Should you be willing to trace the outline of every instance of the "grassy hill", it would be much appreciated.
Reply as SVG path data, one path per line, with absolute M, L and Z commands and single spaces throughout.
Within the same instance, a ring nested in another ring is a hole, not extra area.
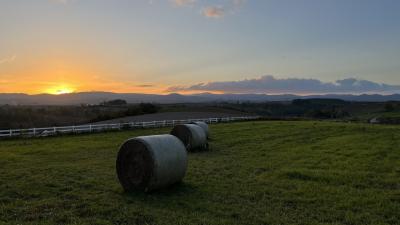
M 400 224 L 400 127 L 320 122 L 278 122 L 247 122 L 211 125 L 212 137 L 210 152 L 189 153 L 189 167 L 184 182 L 169 189 L 149 194 L 123 192 L 115 173 L 115 160 L 119 145 L 126 139 L 133 136 L 166 133 L 169 129 L 140 130 L 76 136 L 70 136 L 39 139 L 0 141 L 0 224 L 229 224 Z

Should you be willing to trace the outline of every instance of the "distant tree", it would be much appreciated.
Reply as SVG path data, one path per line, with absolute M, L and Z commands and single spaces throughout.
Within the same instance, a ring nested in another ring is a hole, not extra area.
M 315 110 L 311 110 L 307 112 L 306 112 L 305 116 L 313 118 L 324 119 L 328 119 L 332 118 L 332 116 L 331 112 L 326 110 L 314 109 Z
M 133 116 L 142 114 L 142 111 L 140 107 L 136 105 L 132 105 L 131 107 L 130 105 L 125 113 L 125 116 Z
M 309 105 L 311 103 L 310 100 L 304 99 L 305 100 L 301 99 L 294 99 L 293 101 L 292 99 L 292 104 L 298 106 L 302 106 Z
M 140 103 L 139 107 L 140 107 L 142 112 L 145 114 L 155 113 L 158 112 L 159 108 L 155 105 L 150 103 Z
M 394 111 L 395 108 L 393 104 L 389 102 L 387 103 L 386 103 L 384 107 L 386 112 L 389 112 Z
M 127 105 L 127 104 L 126 100 L 118 99 L 114 99 L 116 100 L 105 101 L 100 105 L 109 106 L 122 106 Z

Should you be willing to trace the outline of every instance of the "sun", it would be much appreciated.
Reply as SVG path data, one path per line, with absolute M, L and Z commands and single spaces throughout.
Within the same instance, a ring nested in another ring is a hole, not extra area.
M 75 90 L 69 86 L 65 85 L 61 85 L 53 87 L 52 87 L 46 90 L 46 93 L 57 95 L 59 95 L 73 93 Z

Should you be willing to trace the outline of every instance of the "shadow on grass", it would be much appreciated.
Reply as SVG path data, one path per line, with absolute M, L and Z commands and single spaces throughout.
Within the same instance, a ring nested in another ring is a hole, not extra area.
M 185 197 L 185 196 L 194 195 L 197 191 L 197 189 L 192 185 L 188 183 L 183 182 L 179 182 L 168 187 L 157 190 L 152 191 L 146 193 L 142 191 L 123 192 L 122 195 L 125 198 L 129 201 L 134 200 L 146 200 L 150 198 L 166 199 L 166 200 L 170 198 Z

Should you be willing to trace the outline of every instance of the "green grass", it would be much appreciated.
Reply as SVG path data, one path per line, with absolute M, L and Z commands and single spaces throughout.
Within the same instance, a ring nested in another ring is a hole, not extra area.
M 361 113 L 356 116 L 356 118 L 360 120 L 367 121 L 373 118 L 390 118 L 399 119 L 400 117 L 400 111 L 394 111 L 390 112 L 382 111 L 377 111 L 375 112 L 367 112 Z
M 0 224 L 180 224 L 184 225 L 197 224 L 360 224 L 400 224 L 400 127 L 320 122 L 248 122 L 211 125 L 212 137 L 210 152 L 190 153 L 188 172 L 183 182 L 168 189 L 149 194 L 137 193 L 124 193 L 116 177 L 115 160 L 119 145 L 126 139 L 133 136 L 166 133 L 169 129 L 140 130 L 87 135 L 36 139 L 0 141 Z

